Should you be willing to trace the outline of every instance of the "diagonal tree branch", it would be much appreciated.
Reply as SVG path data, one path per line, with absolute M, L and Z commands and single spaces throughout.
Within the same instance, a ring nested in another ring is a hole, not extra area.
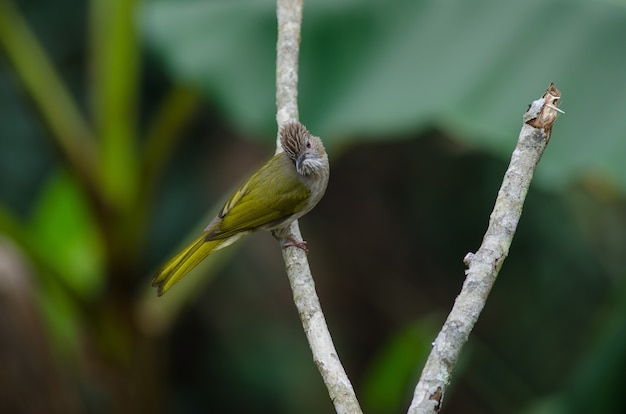
M 463 346 L 467 341 L 470 333 L 482 310 L 500 269 L 507 255 L 522 212 L 523 203 L 536 167 L 549 141 L 552 127 L 557 115 L 560 92 L 551 84 L 543 97 L 533 102 L 523 117 L 523 124 L 518 141 L 498 194 L 482 244 L 476 253 L 468 253 L 463 261 L 468 267 L 464 284 L 446 321 L 436 339 L 414 393 L 414 397 L 408 410 L 409 414 L 436 413 L 441 407 L 446 388 Z
M 334 404 L 337 413 L 357 414 L 362 412 L 351 384 L 335 350 L 317 295 L 306 255 L 302 249 L 292 247 L 283 249 L 283 255 L 295 302 L 316 364 L 327 387 L 330 397 Z M 297 92 L 298 82 L 298 63 L 303 0 L 277 0 L 278 35 L 277 48 L 277 77 L 276 81 L 277 121 L 279 128 L 287 122 L 298 120 Z M 290 227 L 290 236 L 296 240 L 302 240 L 297 220 Z M 277 152 L 282 148 L 277 141 Z

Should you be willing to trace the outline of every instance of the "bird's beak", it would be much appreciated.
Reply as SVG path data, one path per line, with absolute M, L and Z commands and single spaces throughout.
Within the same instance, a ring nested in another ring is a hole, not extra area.
M 297 158 L 295 162 L 296 169 L 299 173 L 301 171 L 301 167 L 303 160 L 304 162 L 305 155 L 303 154 Z

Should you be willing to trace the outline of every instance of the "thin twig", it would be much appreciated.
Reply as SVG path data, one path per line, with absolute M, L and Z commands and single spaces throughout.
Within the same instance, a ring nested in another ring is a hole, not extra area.
M 542 98 L 533 102 L 523 118 L 524 123 L 509 166 L 504 176 L 482 245 L 476 253 L 468 253 L 463 262 L 468 266 L 465 282 L 445 323 L 436 339 L 414 393 L 414 398 L 408 410 L 409 414 L 435 413 L 440 409 L 446 389 L 462 348 L 482 310 L 504 260 L 508 253 L 522 211 L 523 203 L 536 167 L 549 141 L 552 127 L 557 115 L 560 92 L 551 84 Z
M 295 302 L 316 364 L 327 387 L 330 397 L 338 414 L 357 414 L 362 412 L 351 384 L 339 359 L 325 321 L 309 266 L 306 254 L 302 249 L 293 247 L 283 249 L 283 258 L 292 289 Z M 298 120 L 297 92 L 298 82 L 298 62 L 303 3 L 302 0 L 277 0 L 278 27 L 276 96 L 277 102 L 277 121 L 279 128 L 287 122 Z M 290 226 L 290 236 L 296 240 L 302 240 L 297 220 Z M 281 148 L 277 142 L 277 151 Z

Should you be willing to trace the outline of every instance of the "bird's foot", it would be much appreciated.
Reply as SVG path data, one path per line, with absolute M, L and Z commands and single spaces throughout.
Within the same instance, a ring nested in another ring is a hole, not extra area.
M 296 247 L 302 249 L 307 255 L 309 251 L 307 247 L 307 242 L 305 241 L 298 241 L 291 237 L 287 236 L 286 238 L 288 241 L 287 243 L 283 244 L 283 248 L 292 247 Z

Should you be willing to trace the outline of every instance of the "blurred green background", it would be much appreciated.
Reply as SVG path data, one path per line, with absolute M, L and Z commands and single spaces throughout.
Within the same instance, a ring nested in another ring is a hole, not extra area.
M 626 1 L 530 0 L 526 1 L 306 0 L 300 62 L 300 118 L 312 132 L 323 137 L 331 158 L 331 180 L 325 199 L 301 223 L 320 297 L 338 351 L 367 413 L 405 413 L 424 359 L 463 282 L 463 255 L 478 248 L 528 104 L 542 95 L 551 80 L 563 92 L 560 115 L 532 186 L 511 251 L 485 309 L 466 346 L 445 400 L 443 413 L 622 413 L 626 408 L 626 141 Z M 222 413 L 326 413 L 334 410 L 311 358 L 284 273 L 279 247 L 269 234 L 256 234 L 209 259 L 164 297 L 157 299 L 149 283 L 154 270 L 207 224 L 228 192 L 273 153 L 275 140 L 275 3 L 270 0 L 91 0 L 0 0 L 0 368 L 0 407 L 12 413 L 121 413 L 125 412 Z

